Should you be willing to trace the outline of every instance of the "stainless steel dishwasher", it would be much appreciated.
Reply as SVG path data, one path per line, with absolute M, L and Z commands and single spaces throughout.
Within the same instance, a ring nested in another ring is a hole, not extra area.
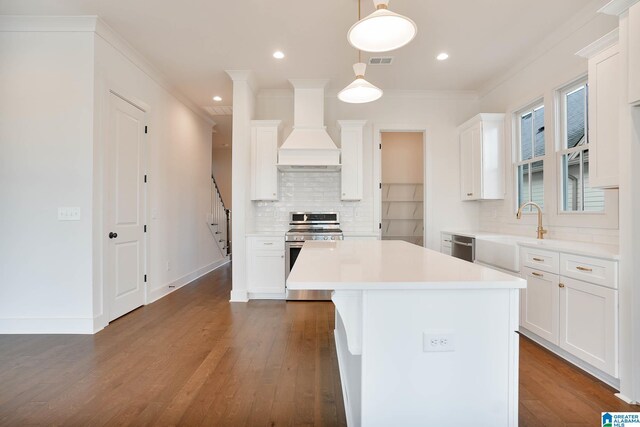
M 457 258 L 459 258 L 473 263 L 475 259 L 475 238 L 466 236 L 452 235 L 451 243 L 452 243 L 451 251 L 452 251 L 451 255 Z

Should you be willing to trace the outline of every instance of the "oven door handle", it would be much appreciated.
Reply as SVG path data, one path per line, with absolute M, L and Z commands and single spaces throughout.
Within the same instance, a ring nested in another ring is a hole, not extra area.
M 286 246 L 289 248 L 302 248 L 304 244 L 304 242 L 286 242 Z

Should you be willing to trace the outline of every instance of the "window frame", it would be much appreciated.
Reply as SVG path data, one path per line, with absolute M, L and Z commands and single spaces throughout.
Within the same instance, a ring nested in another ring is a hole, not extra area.
M 557 170 L 556 178 L 557 204 L 557 215 L 601 215 L 607 215 L 608 197 L 604 196 L 604 205 L 602 211 L 584 211 L 584 184 L 582 187 L 583 197 L 582 210 L 565 210 L 564 208 L 567 190 L 565 185 L 563 164 L 562 160 L 563 156 L 590 150 L 589 141 L 589 93 L 588 76 L 584 75 L 562 86 L 556 90 L 556 102 L 557 108 L 556 121 L 558 124 L 557 131 L 555 155 Z M 586 143 L 582 145 L 577 145 L 574 147 L 566 148 L 568 144 L 567 137 L 567 114 L 566 96 L 582 87 L 582 86 L 586 87 L 585 106 L 585 133 Z M 583 167 L 581 162 L 580 169 Z
M 528 165 L 529 175 L 529 201 L 532 201 L 532 167 L 533 163 L 542 162 L 543 182 L 542 180 L 543 196 L 543 208 L 544 210 L 545 193 L 544 189 L 545 163 L 545 158 L 547 154 L 546 114 L 547 110 L 544 97 L 540 97 L 536 101 L 529 103 L 525 106 L 516 110 L 512 116 L 514 135 L 512 147 L 514 155 L 513 160 L 514 194 L 515 192 L 514 203 L 514 213 L 517 212 L 520 206 L 519 179 L 519 168 L 524 165 Z M 521 125 L 522 117 L 526 112 L 531 112 L 533 121 L 533 113 L 540 108 L 544 108 L 545 136 L 545 151 L 544 155 L 535 157 L 535 135 L 534 126 L 532 126 L 531 159 L 522 160 Z M 530 206 L 521 213 L 526 214 L 537 214 Z

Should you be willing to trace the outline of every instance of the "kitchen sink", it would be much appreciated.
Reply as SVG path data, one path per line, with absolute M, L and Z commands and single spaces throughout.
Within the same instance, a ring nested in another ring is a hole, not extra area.
M 519 272 L 519 248 L 518 243 L 528 239 L 515 236 L 477 236 L 475 242 L 475 260 L 480 263 L 491 266 L 497 267 L 508 271 L 515 272 Z

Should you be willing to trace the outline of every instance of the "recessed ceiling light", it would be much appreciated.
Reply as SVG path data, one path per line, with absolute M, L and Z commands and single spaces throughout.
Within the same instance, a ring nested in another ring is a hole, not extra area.
M 443 52 L 439 54 L 438 54 L 436 58 L 436 59 L 440 61 L 444 61 L 444 60 L 448 59 L 449 55 L 447 53 Z
M 283 59 L 285 56 L 283 52 L 281 51 L 276 51 L 273 53 L 273 57 L 277 59 Z
M 214 96 L 213 99 L 214 101 L 218 102 L 222 101 L 222 98 L 219 96 Z

